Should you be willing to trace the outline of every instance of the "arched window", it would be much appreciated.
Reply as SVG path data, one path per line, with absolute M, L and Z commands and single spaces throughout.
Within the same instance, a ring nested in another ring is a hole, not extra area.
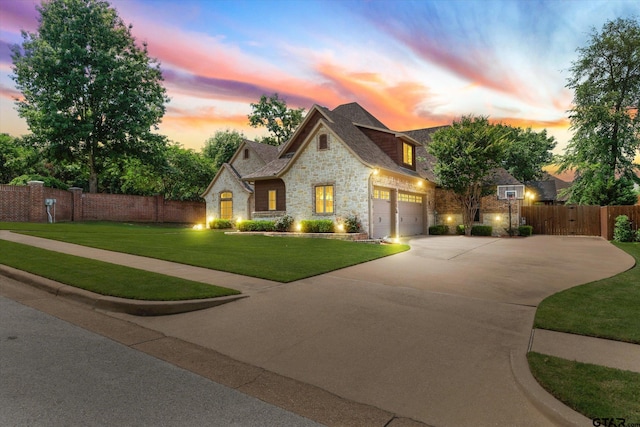
M 220 218 L 223 219 L 229 219 L 229 220 L 233 218 L 233 199 L 232 192 L 221 192 L 220 195 Z

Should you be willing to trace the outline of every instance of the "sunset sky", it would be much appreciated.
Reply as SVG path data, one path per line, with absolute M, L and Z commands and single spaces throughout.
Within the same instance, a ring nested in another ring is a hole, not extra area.
M 160 62 L 170 100 L 159 131 L 175 142 L 197 150 L 218 130 L 237 129 L 250 138 L 266 134 L 248 126 L 249 103 L 257 101 L 262 94 L 278 93 L 292 107 L 310 108 L 315 103 L 332 109 L 343 103 L 358 102 L 393 130 L 407 130 L 447 124 L 464 114 L 486 115 L 493 121 L 546 130 L 559 141 L 558 153 L 570 137 L 566 110 L 570 108 L 573 95 L 565 86 L 571 64 L 577 57 L 576 49 L 587 44 L 589 31 L 616 17 L 640 16 L 639 0 L 567 1 L 509 1 L 309 0 L 253 1 L 209 0 L 111 0 L 124 22 L 132 25 L 135 39 L 148 42 L 149 54 Z M 15 112 L 14 98 L 20 96 L 11 79 L 10 45 L 21 43 L 20 30 L 37 31 L 36 0 L 1 0 L 0 5 L 0 132 L 16 136 L 28 133 L 27 125 Z

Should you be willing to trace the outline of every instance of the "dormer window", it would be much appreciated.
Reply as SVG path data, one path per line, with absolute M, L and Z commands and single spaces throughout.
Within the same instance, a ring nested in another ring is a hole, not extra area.
M 321 150 L 327 150 L 328 148 L 328 135 L 326 134 L 320 134 L 318 138 L 318 149 Z
M 403 150 L 402 158 L 403 164 L 410 166 L 414 166 L 414 149 L 413 145 L 403 142 L 402 146 Z
M 249 159 L 249 149 L 245 148 L 244 151 L 243 155 L 243 159 Z

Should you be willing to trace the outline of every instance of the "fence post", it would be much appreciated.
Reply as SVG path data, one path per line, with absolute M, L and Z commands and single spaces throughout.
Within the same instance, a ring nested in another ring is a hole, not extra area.
M 29 191 L 29 222 L 46 222 L 46 209 L 44 201 L 44 181 L 28 181 Z
M 72 187 L 68 189 L 72 194 L 72 210 L 71 221 L 82 221 L 83 217 L 82 192 L 83 192 L 82 188 L 76 187 Z
M 156 201 L 156 222 L 161 223 L 165 222 L 164 221 L 164 199 L 163 195 L 159 194 L 158 193 L 155 197 Z

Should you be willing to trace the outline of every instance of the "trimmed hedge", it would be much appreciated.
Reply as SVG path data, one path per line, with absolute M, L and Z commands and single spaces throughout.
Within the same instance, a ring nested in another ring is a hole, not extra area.
M 461 224 L 456 227 L 456 234 L 460 235 L 464 235 L 465 233 L 465 228 L 464 224 Z
M 521 236 L 531 236 L 533 233 L 533 226 L 527 225 L 523 225 L 518 227 L 518 234 Z
M 491 236 L 492 234 L 492 228 L 491 226 L 481 225 L 476 225 L 472 227 L 471 231 L 471 235 L 474 236 Z
M 448 234 L 450 228 L 446 225 L 435 225 L 429 227 L 429 234 L 432 235 L 443 235 Z
M 300 222 L 301 228 L 301 232 L 306 233 L 334 233 L 334 224 L 332 220 L 303 220 Z
M 274 231 L 275 227 L 274 221 L 264 220 L 244 220 L 237 223 L 236 226 L 237 230 L 242 232 L 245 231 L 264 231 L 268 232 L 270 231 Z
M 229 229 L 233 228 L 233 225 L 231 221 L 227 219 L 215 219 L 209 223 L 209 228 L 214 229 Z

